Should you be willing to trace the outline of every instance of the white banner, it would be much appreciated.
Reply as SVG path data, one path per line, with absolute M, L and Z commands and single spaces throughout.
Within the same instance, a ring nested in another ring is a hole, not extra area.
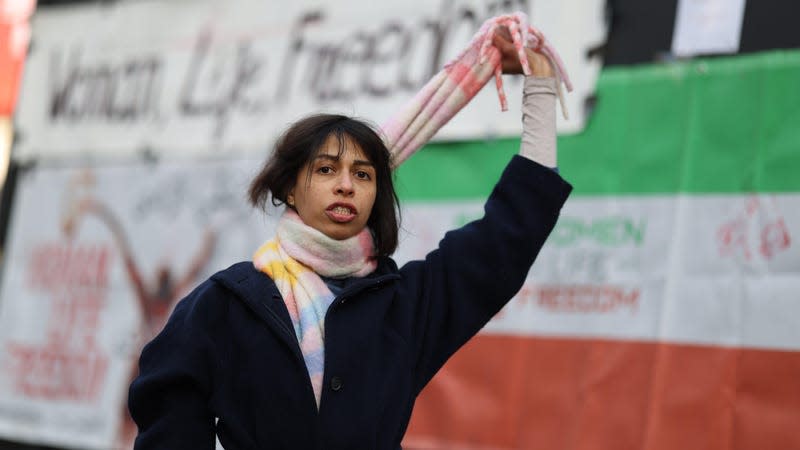
M 248 258 L 260 242 L 271 236 L 275 213 L 265 217 L 254 212 L 245 202 L 246 187 L 253 174 L 254 161 L 240 160 L 222 163 L 162 164 L 94 169 L 58 169 L 38 168 L 20 175 L 7 248 L 0 302 L 0 436 L 11 439 L 86 449 L 128 448 L 135 429 L 128 418 L 125 399 L 141 346 L 160 330 L 176 301 L 212 272 Z
M 671 342 L 799 351 L 800 339 L 795 318 L 800 314 L 797 294 L 800 290 L 800 254 L 793 248 L 800 233 L 800 194 L 767 195 L 695 195 L 573 198 L 565 205 L 558 223 L 539 256 L 519 294 L 484 328 L 483 333 L 523 336 L 557 336 Z M 396 257 L 403 260 L 422 257 L 446 231 L 481 216 L 483 201 L 411 205 L 404 213 L 404 228 L 408 234 Z
M 27 61 L 16 121 L 20 133 L 13 157 L 20 159 L 88 154 L 107 156 L 145 152 L 180 154 L 263 154 L 275 137 L 293 120 L 313 112 L 334 111 L 366 118 L 378 124 L 392 116 L 426 81 L 465 46 L 484 19 L 503 12 L 528 11 L 532 23 L 541 29 L 561 54 L 577 89 L 566 98 L 572 120 L 558 123 L 560 132 L 575 132 L 583 128 L 583 101 L 593 92 L 601 61 L 586 54 L 605 40 L 602 0 L 537 1 L 523 0 L 420 0 L 289 2 L 195 0 L 166 2 L 150 0 L 39 9 L 33 20 L 34 45 Z M 506 82 L 510 111 L 502 114 L 493 86 L 488 87 L 438 135 L 439 139 L 469 139 L 519 134 L 520 77 L 508 77 Z

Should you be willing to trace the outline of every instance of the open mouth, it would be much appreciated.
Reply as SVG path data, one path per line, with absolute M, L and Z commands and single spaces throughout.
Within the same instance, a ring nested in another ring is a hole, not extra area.
M 343 223 L 349 222 L 355 218 L 357 214 L 357 212 L 355 208 L 349 205 L 343 204 L 334 204 L 329 207 L 326 211 L 326 215 L 332 220 L 336 222 Z

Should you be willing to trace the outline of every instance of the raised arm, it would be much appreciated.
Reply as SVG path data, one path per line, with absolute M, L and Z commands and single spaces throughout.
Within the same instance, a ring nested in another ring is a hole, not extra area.
M 523 128 L 521 139 L 520 154 L 547 167 L 557 168 L 556 124 L 556 115 L 555 106 L 557 95 L 557 81 L 554 77 L 555 73 L 552 64 L 546 56 L 526 47 L 527 57 L 532 76 L 527 76 L 524 81 L 522 114 Z M 501 28 L 495 35 L 493 43 L 501 52 L 501 63 L 504 73 L 513 74 L 519 74 L 523 72 L 509 33 L 507 29 Z
M 430 253 L 425 261 L 408 263 L 402 270 L 408 279 L 418 281 L 416 295 L 422 299 L 414 318 L 414 332 L 418 354 L 417 369 L 417 389 L 421 389 L 452 354 L 487 323 L 520 289 L 532 264 L 555 224 L 562 206 L 572 188 L 553 169 L 556 163 L 555 100 L 555 82 L 549 62 L 538 54 L 531 54 L 529 58 L 533 74 L 525 79 L 523 97 L 523 131 L 520 153 L 509 164 L 486 204 L 484 217 L 446 235 L 437 249 Z M 511 73 L 522 72 L 518 66 L 504 65 L 504 70 Z

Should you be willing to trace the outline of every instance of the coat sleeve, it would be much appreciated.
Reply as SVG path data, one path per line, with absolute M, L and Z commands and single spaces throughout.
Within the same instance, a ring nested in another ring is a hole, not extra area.
M 437 249 L 428 254 L 425 260 L 407 263 L 401 270 L 401 275 L 417 289 L 416 295 L 419 299 L 414 316 L 413 333 L 417 355 L 415 382 L 418 393 L 451 355 L 484 326 L 521 288 L 538 253 L 555 224 L 562 206 L 571 191 L 571 186 L 554 171 L 526 158 L 516 155 L 508 165 L 485 205 L 483 217 L 445 235 Z
M 201 310 L 202 298 L 209 295 L 211 283 L 207 281 L 177 305 L 163 331 L 143 349 L 139 364 L 139 374 L 130 386 L 128 404 L 131 415 L 138 426 L 138 435 L 134 446 L 135 450 L 159 450 L 204 449 L 213 450 L 215 446 L 215 418 L 209 407 L 212 369 L 208 352 L 211 347 L 206 329 L 209 313 Z

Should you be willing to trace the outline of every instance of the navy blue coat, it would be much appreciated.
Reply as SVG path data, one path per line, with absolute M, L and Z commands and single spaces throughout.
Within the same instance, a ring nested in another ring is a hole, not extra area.
M 485 205 L 485 217 L 447 234 L 425 260 L 410 262 L 399 269 L 391 259 L 383 258 L 374 273 L 347 286 L 330 306 L 325 319 L 325 367 L 321 405 L 317 408 L 308 375 L 284 302 L 273 282 L 249 262 L 239 263 L 210 277 L 177 305 L 163 331 L 141 352 L 140 373 L 130 388 L 129 408 L 140 430 L 135 449 L 194 450 L 213 449 L 215 431 L 226 450 L 301 449 L 399 449 L 417 395 L 451 355 L 484 326 L 521 287 L 536 256 L 555 223 L 571 188 L 557 173 L 520 156 L 514 156 Z

